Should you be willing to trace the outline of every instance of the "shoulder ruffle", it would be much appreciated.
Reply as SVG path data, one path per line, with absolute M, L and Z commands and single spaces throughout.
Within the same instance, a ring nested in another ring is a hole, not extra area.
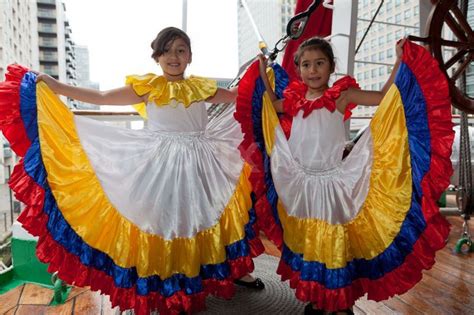
M 149 92 L 148 101 L 152 101 L 158 106 L 164 106 L 169 104 L 171 100 L 175 100 L 187 107 L 196 102 L 205 100 L 215 94 L 217 90 L 217 81 L 196 76 L 192 76 L 186 79 L 177 81 L 169 81 L 164 77 L 149 73 L 144 75 L 132 75 L 126 77 L 126 85 L 131 85 L 137 95 L 142 96 Z M 146 103 L 134 104 L 135 109 L 140 113 L 140 115 L 146 118 Z
M 325 92 L 325 94 L 328 93 L 328 97 L 333 100 L 333 102 L 340 96 L 341 92 L 351 88 L 361 89 L 360 88 L 358 84 L 354 78 L 350 76 L 345 76 L 335 82 L 332 87 Z M 349 103 L 346 107 L 344 115 L 344 121 L 350 118 L 352 114 L 352 109 L 353 109 L 358 105 L 354 103 Z
M 352 87 L 355 88 L 359 88 L 359 86 L 356 82 L 355 79 L 349 76 L 345 76 L 335 82 L 331 88 L 327 89 L 321 97 L 315 100 L 306 100 L 305 95 L 308 87 L 301 81 L 293 81 L 284 92 L 284 99 L 283 106 L 285 113 L 295 117 L 299 110 L 303 110 L 304 112 L 303 117 L 307 117 L 313 110 L 325 107 L 332 112 L 336 109 L 335 102 L 340 95 L 342 91 L 346 90 Z M 352 114 L 351 110 L 358 105 L 350 102 L 346 108 L 344 116 L 344 120 L 348 119 Z

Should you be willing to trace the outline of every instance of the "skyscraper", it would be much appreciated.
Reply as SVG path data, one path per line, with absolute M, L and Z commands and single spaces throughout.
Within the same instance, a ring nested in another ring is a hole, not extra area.
M 76 61 L 79 66 L 76 71 L 76 81 L 78 86 L 82 87 L 86 87 L 95 89 L 99 89 L 99 84 L 90 80 L 90 70 L 89 51 L 87 46 L 75 45 L 75 49 Z M 81 102 L 77 102 L 76 108 L 79 109 L 95 110 L 99 110 L 101 107 Z
M 248 6 L 254 21 L 260 33 L 267 44 L 269 49 L 272 49 L 278 40 L 286 34 L 286 26 L 289 20 L 294 14 L 296 0 L 245 0 Z M 239 60 L 239 66 L 256 56 L 259 52 L 258 39 L 248 15 L 243 6 L 242 0 L 239 0 L 238 13 L 238 38 Z M 283 57 L 280 54 L 279 61 Z
M 74 47 L 74 43 L 71 37 L 71 29 L 65 13 L 66 9 L 65 4 L 58 0 L 36 0 L 38 17 L 37 23 L 38 29 L 39 59 L 40 71 L 46 73 L 59 80 L 76 86 L 76 66 Z M 69 99 L 67 101 L 70 107 L 76 107 L 76 101 Z
M 37 29 L 36 16 L 37 9 L 35 1 L 0 1 L 0 80 L 3 80 L 7 65 L 13 63 L 18 63 L 33 69 L 38 69 L 38 36 L 36 30 Z
M 369 30 L 358 52 L 355 56 L 355 60 L 354 75 L 362 89 L 375 90 L 381 90 L 389 76 L 396 57 L 395 52 L 395 45 L 397 41 L 407 35 L 419 35 L 419 19 L 419 1 L 401 0 L 389 0 L 384 2 L 372 26 Z M 359 44 L 381 1 L 369 0 L 359 0 L 358 5 L 357 39 L 355 45 Z M 354 115 L 371 117 L 376 108 L 372 107 L 359 106 L 353 111 Z

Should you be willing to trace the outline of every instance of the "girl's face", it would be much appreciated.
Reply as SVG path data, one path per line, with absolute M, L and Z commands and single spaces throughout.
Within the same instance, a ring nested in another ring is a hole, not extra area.
M 298 70 L 301 77 L 303 81 L 308 87 L 308 92 L 314 96 L 319 96 L 328 88 L 328 84 L 330 75 L 333 71 L 331 63 L 327 56 L 319 49 L 306 49 L 302 54 L 300 58 Z
M 184 79 L 184 73 L 187 66 L 191 61 L 191 54 L 190 49 L 187 45 L 184 40 L 180 38 L 175 39 L 167 44 L 164 51 L 162 55 L 158 57 L 158 62 L 162 70 L 165 77 L 168 81 L 175 81 Z

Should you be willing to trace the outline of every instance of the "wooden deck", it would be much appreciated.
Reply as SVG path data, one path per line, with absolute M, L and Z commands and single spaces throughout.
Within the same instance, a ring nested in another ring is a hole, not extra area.
M 423 280 L 407 293 L 383 302 L 378 303 L 364 299 L 359 300 L 354 308 L 355 314 L 474 314 L 474 255 L 457 255 L 453 253 L 453 249 L 461 234 L 462 222 L 461 218 L 451 217 L 447 219 L 453 224 L 448 244 L 444 249 L 438 252 L 436 258 L 437 262 L 432 269 L 424 273 Z M 112 309 L 108 298 L 84 288 L 73 288 L 67 302 L 62 306 L 47 306 L 52 299 L 53 294 L 52 290 L 30 284 L 26 284 L 16 288 L 0 296 L 0 314 L 18 315 L 43 314 L 75 314 L 73 315 L 84 314 L 90 315 L 95 314 L 121 314 L 117 309 Z M 278 256 L 279 254 L 275 247 L 268 241 L 264 241 L 267 254 Z

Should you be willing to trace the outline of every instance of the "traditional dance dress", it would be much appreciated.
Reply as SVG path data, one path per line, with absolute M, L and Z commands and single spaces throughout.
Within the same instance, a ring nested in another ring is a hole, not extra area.
M 269 237 L 282 247 L 282 255 L 277 272 L 296 290 L 296 297 L 303 301 L 314 303 L 317 308 L 332 311 L 346 309 L 352 306 L 358 298 L 368 293 L 368 298 L 378 301 L 407 291 L 421 279 L 423 269 L 429 269 L 434 263 L 435 251 L 443 247 L 449 232 L 449 225 L 440 214 L 436 201 L 447 186 L 452 171 L 450 155 L 454 134 L 452 130 L 451 113 L 448 85 L 435 60 L 420 46 L 407 42 L 404 46 L 403 59 L 393 84 L 382 101 L 367 130 L 346 158 L 342 159 L 345 141 L 344 120 L 355 105 L 350 103 L 344 116 L 336 110 L 335 101 L 344 89 L 358 86 L 352 78 L 346 77 L 339 80 L 318 99 L 311 101 L 305 99 L 306 85 L 298 82 L 289 83 L 281 67 L 275 65 L 270 74 L 277 96 L 284 97 L 284 115 L 277 117 L 259 74 L 258 63 L 253 64 L 239 85 L 236 118 L 241 122 L 244 138 L 241 148 L 247 161 L 254 166 L 250 177 L 255 190 L 257 219 Z
M 254 270 L 251 257 L 261 254 L 263 247 L 254 231 L 255 215 L 252 207 L 251 188 L 248 178 L 250 167 L 240 157 L 238 146 L 243 139 L 240 127 L 233 117 L 234 106 L 209 123 L 204 101 L 218 90 L 215 81 L 196 77 L 169 83 L 162 75 L 128 76 L 127 81 L 139 96 L 149 93 L 148 104 L 139 104 L 140 111 L 148 116 L 147 129 L 135 130 L 106 125 L 102 122 L 74 115 L 43 82 L 36 84 L 36 75 L 21 66 L 9 66 L 6 82 L 0 83 L 0 119 L 1 129 L 16 153 L 23 158 L 12 174 L 10 184 L 16 195 L 26 206 L 19 220 L 30 233 L 39 237 L 37 255 L 41 261 L 49 264 L 48 271 L 59 271 L 59 278 L 77 286 L 88 286 L 109 295 L 113 306 L 119 305 L 121 310 L 134 309 L 140 315 L 157 309 L 162 314 L 199 311 L 205 307 L 205 298 L 209 293 L 230 299 L 234 291 L 233 281 Z

